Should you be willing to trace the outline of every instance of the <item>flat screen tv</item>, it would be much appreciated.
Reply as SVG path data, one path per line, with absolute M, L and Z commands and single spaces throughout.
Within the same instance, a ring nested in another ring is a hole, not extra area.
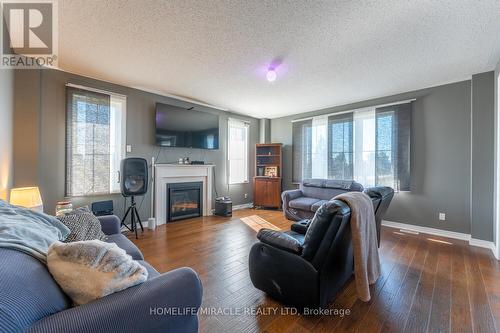
M 219 149 L 219 119 L 218 115 L 191 109 L 190 110 L 157 102 L 155 119 L 156 123 L 156 145 L 164 147 L 180 147 L 206 149 Z

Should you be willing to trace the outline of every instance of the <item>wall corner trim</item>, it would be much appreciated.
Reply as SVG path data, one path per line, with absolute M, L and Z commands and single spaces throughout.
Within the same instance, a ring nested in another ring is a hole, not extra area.
M 497 256 L 496 247 L 494 243 L 494 242 L 471 238 L 469 241 L 469 245 L 474 246 L 480 247 L 484 248 L 489 249 L 493 252 L 492 253 L 497 260 L 499 260 L 499 258 Z
M 494 257 L 498 260 L 500 259 L 497 255 L 496 247 L 494 242 L 488 241 L 472 238 L 470 234 L 456 232 L 434 228 L 419 226 L 408 224 L 402 223 L 383 220 L 381 225 L 388 227 L 398 229 L 403 229 L 417 232 L 432 235 L 461 240 L 468 242 L 470 246 L 482 247 L 491 250 Z

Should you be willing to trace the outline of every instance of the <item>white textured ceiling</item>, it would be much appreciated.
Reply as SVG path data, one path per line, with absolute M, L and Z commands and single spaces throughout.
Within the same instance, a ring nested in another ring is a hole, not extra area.
M 465 79 L 473 74 L 493 69 L 500 57 L 500 0 L 451 0 L 447 1 L 427 0 L 285 1 L 230 0 L 224 1 L 162 0 L 59 0 L 59 65 L 61 69 L 133 87 L 188 97 L 251 116 L 273 118 L 412 90 Z M 273 61 L 280 62 L 277 81 L 270 83 L 265 80 L 265 68 Z

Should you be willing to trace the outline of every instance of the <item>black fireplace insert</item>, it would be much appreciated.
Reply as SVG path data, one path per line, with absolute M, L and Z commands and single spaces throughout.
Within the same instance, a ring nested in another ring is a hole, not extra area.
M 203 182 L 185 182 L 181 183 L 167 183 L 167 222 L 171 222 L 184 219 L 202 216 L 203 208 L 202 204 L 203 186 Z

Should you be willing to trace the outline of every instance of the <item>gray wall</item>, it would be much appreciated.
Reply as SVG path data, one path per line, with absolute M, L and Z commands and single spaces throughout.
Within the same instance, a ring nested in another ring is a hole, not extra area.
M 259 143 L 270 143 L 271 137 L 271 130 L 270 123 L 271 125 L 270 119 L 262 118 L 264 119 L 260 119 L 259 128 Z
M 386 220 L 471 234 L 471 81 L 469 80 L 371 100 L 307 113 L 295 116 L 273 119 L 271 123 L 271 141 L 284 143 L 284 183 L 286 188 L 294 188 L 291 179 L 292 154 L 291 156 L 292 128 L 291 120 L 306 117 L 415 98 L 412 122 L 412 148 L 411 153 L 412 191 L 397 193 L 385 218 Z M 473 228 L 476 236 L 486 240 L 492 240 L 491 229 L 492 221 L 485 215 L 480 216 L 485 221 L 477 228 Z M 487 153 L 492 151 L 491 146 L 491 133 L 484 133 L 480 137 L 482 143 L 486 144 Z M 485 102 L 477 115 L 483 122 L 483 116 L 488 119 L 490 111 Z M 485 79 L 489 74 L 485 74 L 477 77 L 478 83 L 486 89 L 490 89 Z M 446 221 L 438 221 L 438 212 L 446 212 Z M 492 198 L 492 193 L 483 193 L 479 198 Z M 494 175 L 481 174 L 490 182 Z M 491 126 L 483 130 L 487 132 L 492 132 Z M 482 184 L 477 189 L 483 188 Z
M 14 162 L 14 187 L 39 186 L 39 152 L 40 143 L 39 139 L 40 135 L 40 82 L 41 76 L 39 70 L 16 70 L 14 81 L 14 140 L 13 144 L 14 150 L 13 158 Z
M 158 163 L 176 162 L 180 157 L 189 156 L 191 160 L 202 160 L 216 165 L 216 184 L 219 195 L 231 195 L 234 205 L 252 203 L 252 192 L 251 183 L 227 186 L 226 177 L 226 152 L 227 118 L 232 117 L 250 121 L 250 162 L 253 166 L 253 145 L 258 142 L 259 130 L 259 120 L 205 107 L 195 106 L 195 109 L 216 113 L 220 116 L 220 149 L 215 151 L 175 148 L 159 148 L 154 145 L 154 110 L 156 102 L 171 104 L 183 107 L 189 107 L 193 105 L 166 97 L 56 70 L 25 70 L 16 74 L 16 111 L 30 116 L 28 125 L 20 119 L 15 123 L 16 141 L 25 141 L 18 144 L 23 147 L 22 156 L 17 156 L 15 168 L 20 170 L 18 178 L 16 170 L 16 185 L 29 182 L 40 186 L 46 212 L 53 213 L 57 201 L 64 199 L 65 181 L 65 125 L 66 105 L 65 84 L 70 83 L 87 86 L 127 95 L 127 144 L 132 145 L 132 152 L 126 156 L 142 157 L 150 161 L 153 156 L 159 156 Z M 109 198 L 114 199 L 115 211 L 120 217 L 123 213 L 124 199 L 119 195 L 112 196 L 71 198 L 73 203 L 78 206 Z M 141 219 L 150 217 L 150 192 L 143 199 L 138 197 Z M 28 134 L 28 140 L 21 139 L 28 127 L 36 134 Z M 254 168 L 250 167 L 250 177 L 252 177 Z M 244 198 L 244 193 L 248 194 L 248 199 Z
M 0 69 L 0 199 L 7 200 L 9 192 L 13 182 L 13 110 L 14 75 L 13 70 Z
M 490 241 L 494 240 L 493 216 L 494 212 L 494 181 L 494 150 L 494 117 L 494 99 L 495 90 L 494 77 L 494 72 L 487 72 L 472 76 L 472 167 L 471 210 L 471 234 L 473 238 L 481 239 Z
M 500 101 L 499 90 L 500 88 L 498 84 L 500 79 L 500 58 L 498 62 L 494 72 L 494 92 L 495 100 L 494 104 L 495 112 L 495 120 L 494 124 L 495 128 L 495 151 L 494 155 L 495 161 L 495 180 L 494 184 L 496 185 L 500 176 L 497 171 L 499 168 L 499 157 L 497 153 L 498 152 L 499 132 L 500 128 L 498 127 L 500 112 Z M 500 244 L 498 244 L 499 235 L 497 235 L 497 230 L 498 226 L 496 224 L 500 223 L 500 218 L 498 215 L 499 211 L 496 211 L 496 205 L 500 199 L 499 197 L 498 188 L 494 196 L 494 224 L 493 226 L 497 251 L 497 255 L 500 249 Z

